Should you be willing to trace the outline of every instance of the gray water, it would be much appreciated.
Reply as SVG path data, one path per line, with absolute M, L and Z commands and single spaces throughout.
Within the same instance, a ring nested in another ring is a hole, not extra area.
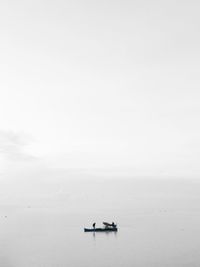
M 103 180 L 99 181 L 85 180 L 53 180 L 49 181 L 45 179 L 44 181 L 25 182 L 13 185 L 4 183 L 1 188 L 0 225 L 0 266 L 5 267 L 76 267 L 109 267 L 113 266 L 118 267 L 128 266 L 145 267 L 200 266 L 200 256 L 199 252 L 200 242 L 200 185 L 198 181 L 186 180 L 158 180 L 154 179 L 118 180 Z M 120 230 L 116 233 L 84 233 L 83 228 L 91 226 L 94 221 L 98 226 L 102 226 L 102 221 L 116 221 Z

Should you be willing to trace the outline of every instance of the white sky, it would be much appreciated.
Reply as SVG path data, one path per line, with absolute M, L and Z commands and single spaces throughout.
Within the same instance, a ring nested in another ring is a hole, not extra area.
M 0 4 L 0 127 L 0 141 L 1 163 L 9 166 L 19 161 L 24 164 L 35 157 L 54 167 L 73 168 L 127 169 L 134 175 L 151 175 L 196 176 L 200 174 L 199 158 L 200 154 L 200 127 L 199 122 L 200 108 L 199 104 L 200 90 L 200 30 L 199 1 L 123 1 L 94 1 L 68 0 L 47 1 L 43 0 L 25 1 L 3 0 Z

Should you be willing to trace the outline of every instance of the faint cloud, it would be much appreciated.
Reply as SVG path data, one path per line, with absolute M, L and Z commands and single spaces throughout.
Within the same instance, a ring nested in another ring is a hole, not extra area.
M 3 159 L 5 159 L 15 161 L 31 161 L 37 158 L 31 155 L 25 150 L 31 139 L 31 137 L 23 133 L 18 133 L 11 131 L 6 131 L 0 130 L 0 154 Z

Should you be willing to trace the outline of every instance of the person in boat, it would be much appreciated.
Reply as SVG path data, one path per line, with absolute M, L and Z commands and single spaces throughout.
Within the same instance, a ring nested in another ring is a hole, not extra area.
M 93 227 L 95 230 L 96 223 L 93 223 Z
M 111 228 L 109 227 L 115 228 L 118 226 L 113 222 L 111 223 L 103 222 L 103 224 L 104 224 L 106 229 Z
M 113 228 L 116 228 L 116 223 L 115 225 L 113 221 L 112 224 L 111 224 Z

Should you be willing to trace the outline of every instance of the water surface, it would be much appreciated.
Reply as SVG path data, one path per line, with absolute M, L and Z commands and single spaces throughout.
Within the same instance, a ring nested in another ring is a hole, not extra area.
M 105 267 L 113 266 L 120 267 L 126 266 L 145 267 L 199 266 L 200 262 L 199 250 L 200 244 L 200 204 L 199 200 L 200 186 L 198 181 L 183 181 L 179 180 L 173 181 L 144 180 L 92 181 L 67 181 L 56 181 L 51 184 L 45 182 L 42 186 L 39 181 L 29 187 L 26 183 L 21 191 L 20 187 L 10 188 L 14 196 L 6 198 L 3 194 L 0 210 L 0 266 L 7 267 L 62 267 L 66 266 Z M 118 233 L 84 233 L 83 228 L 91 226 L 94 221 L 100 227 L 103 221 L 118 222 L 119 229 Z

